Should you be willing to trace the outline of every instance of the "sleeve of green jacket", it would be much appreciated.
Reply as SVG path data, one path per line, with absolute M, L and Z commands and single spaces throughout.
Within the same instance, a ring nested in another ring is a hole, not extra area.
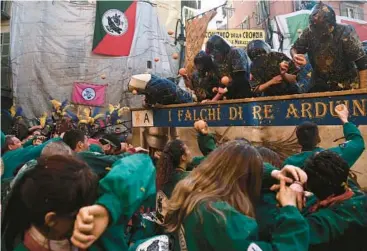
M 104 206 L 110 212 L 110 223 L 114 224 L 118 222 L 123 215 L 128 221 L 146 200 L 152 200 L 154 204 L 156 191 L 155 180 L 156 171 L 151 159 L 148 155 L 142 154 L 135 154 L 119 160 L 113 164 L 112 169 L 99 183 L 101 195 L 96 203 Z
M 5 139 L 6 137 L 4 133 L 3 132 L 2 130 L 1 133 L 1 149 L 4 147 L 5 143 Z
M 272 239 L 271 242 L 263 242 L 258 240 L 258 228 L 255 220 L 240 213 L 230 206 L 216 206 L 220 203 L 214 203 L 216 204 L 215 208 L 223 212 L 227 220 L 218 227 L 218 215 L 207 210 L 204 211 L 204 222 L 207 221 L 204 225 L 203 223 L 205 237 L 208 241 L 213 250 L 231 250 L 235 251 L 252 250 L 260 250 L 264 251 L 273 250 L 285 251 L 290 250 L 304 251 L 308 250 L 309 238 L 308 228 L 305 220 L 296 207 L 288 206 L 281 208 L 279 214 L 276 218 L 276 228 L 272 235 Z
M 216 142 L 213 134 L 208 134 L 206 135 L 199 133 L 197 137 L 199 148 L 203 155 L 206 156 L 211 152 L 216 149 Z
M 60 141 L 63 139 L 59 138 L 54 138 L 47 141 L 40 145 L 36 146 L 29 146 L 24 148 L 21 153 L 21 158 L 22 158 L 24 163 L 30 160 L 38 158 L 41 154 L 44 147 L 51 142 Z
M 347 162 L 351 168 L 361 155 L 365 148 L 365 143 L 360 131 L 357 127 L 357 126 L 350 122 L 343 124 L 343 132 L 346 139 L 346 142 L 341 144 L 337 147 L 332 148 L 328 149 L 337 153 Z
M 333 206 L 329 208 L 323 208 L 314 213 L 307 216 L 306 217 L 310 230 L 310 244 L 315 245 L 329 242 L 334 239 L 342 237 L 349 228 L 358 227 L 367 228 L 367 197 L 364 195 L 360 195 L 352 198 L 337 205 Z
M 33 144 L 33 141 L 34 137 L 31 138 L 24 143 L 23 146 L 24 148 L 30 146 L 34 145 Z
M 277 180 L 271 176 L 272 171 L 277 170 L 279 170 L 270 164 L 271 163 L 264 162 L 264 169 L 262 179 L 262 189 L 268 190 L 273 185 L 279 183 L 278 180 Z

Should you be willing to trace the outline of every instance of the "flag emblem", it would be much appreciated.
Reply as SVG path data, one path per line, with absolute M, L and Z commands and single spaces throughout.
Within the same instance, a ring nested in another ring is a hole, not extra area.
M 89 101 L 94 99 L 96 95 L 95 90 L 92 88 L 86 88 L 82 91 L 82 95 L 83 99 Z
M 108 85 L 109 84 L 96 84 L 84 82 L 75 82 L 73 88 L 72 95 L 72 99 L 71 99 L 74 104 L 86 105 L 91 106 L 103 106 L 105 103 L 106 93 L 106 89 Z
M 128 21 L 124 13 L 119 10 L 115 9 L 111 9 L 107 11 L 103 14 L 102 20 L 102 24 L 104 29 L 109 35 L 114 36 L 121 36 L 125 34 L 128 29 Z

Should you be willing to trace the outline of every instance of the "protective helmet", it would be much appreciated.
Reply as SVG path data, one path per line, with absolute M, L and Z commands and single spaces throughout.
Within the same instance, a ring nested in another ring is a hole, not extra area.
M 214 34 L 209 39 L 206 44 L 206 53 L 209 54 L 214 55 L 218 53 L 225 54 L 226 54 L 230 51 L 231 47 L 231 44 L 225 40 L 225 39 L 218 35 Z
M 330 28 L 334 27 L 336 24 L 336 16 L 334 10 L 329 6 L 321 2 L 319 4 L 315 5 L 309 17 L 309 21 L 310 27 L 312 31 L 318 34 L 323 34 L 330 33 Z
M 247 44 L 247 53 L 251 60 L 254 60 L 257 56 L 267 54 L 271 52 L 271 47 L 265 41 L 261 40 L 253 40 Z
M 204 51 L 200 51 L 195 57 L 194 59 L 194 63 L 195 65 L 198 70 L 207 70 L 211 69 L 213 62 L 211 56 L 209 55 Z

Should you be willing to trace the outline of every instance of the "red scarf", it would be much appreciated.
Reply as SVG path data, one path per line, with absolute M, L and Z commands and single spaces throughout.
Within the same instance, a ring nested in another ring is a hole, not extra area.
M 354 192 L 349 188 L 348 188 L 345 193 L 341 194 L 342 195 L 336 196 L 332 195 L 325 199 L 326 200 L 319 201 L 308 210 L 312 213 L 316 211 L 320 208 L 323 208 L 332 206 L 337 203 L 344 201 L 350 198 L 354 195 Z

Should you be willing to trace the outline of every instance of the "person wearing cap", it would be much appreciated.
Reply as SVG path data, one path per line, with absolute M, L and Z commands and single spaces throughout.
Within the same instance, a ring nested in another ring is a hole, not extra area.
M 157 104 L 164 105 L 174 104 L 189 103 L 193 102 L 193 98 L 192 94 L 182 89 L 176 84 L 170 80 L 166 78 L 161 78 L 155 75 L 151 74 L 141 74 L 137 75 L 133 75 L 130 80 L 129 85 L 129 91 L 130 91 L 136 94 L 141 94 L 145 95 L 145 104 L 148 106 L 152 106 Z
M 265 96 L 272 96 L 301 93 L 297 84 L 297 77 L 296 73 L 298 69 L 292 61 L 285 54 L 277 52 L 272 52 L 269 44 L 262 40 L 252 40 L 247 47 L 247 53 L 252 61 L 251 68 L 251 75 L 256 84 L 254 88 L 254 93 L 261 93 Z
M 343 124 L 343 131 L 346 142 L 343 143 L 336 147 L 331 148 L 328 150 L 338 153 L 348 164 L 350 168 L 351 168 L 361 155 L 365 148 L 365 143 L 360 131 L 357 126 L 352 123 L 348 121 L 349 111 L 345 105 L 339 105 L 334 109 Z M 301 145 L 302 149 L 301 153 L 296 154 L 289 157 L 284 161 L 283 165 L 292 165 L 297 166 L 303 168 L 305 161 L 315 153 L 325 150 L 317 145 L 321 142 L 319 134 L 318 127 L 315 123 L 309 122 L 304 122 L 296 128 L 296 134 L 298 139 L 298 143 Z
M 321 2 L 313 7 L 313 9 L 309 18 L 309 26 L 302 33 L 291 48 L 291 54 L 294 61 L 297 65 L 301 66 L 307 63 L 303 55 L 307 53 L 313 69 L 311 80 L 311 87 L 309 92 L 319 92 L 345 90 L 353 88 L 358 82 L 357 76 L 359 76 L 359 88 L 367 88 L 367 57 L 363 49 L 362 44 L 355 30 L 351 25 L 337 24 L 334 10 L 329 6 Z
M 124 153 L 117 155 L 108 155 L 89 151 L 89 144 L 88 139 L 84 132 L 79 130 L 71 130 L 66 132 L 63 138 L 64 143 L 68 145 L 76 154 L 76 156 L 86 162 L 93 171 L 101 178 L 105 176 L 108 173 L 112 166 L 116 161 L 129 155 L 129 153 Z M 107 152 L 111 152 L 115 151 L 112 146 Z

